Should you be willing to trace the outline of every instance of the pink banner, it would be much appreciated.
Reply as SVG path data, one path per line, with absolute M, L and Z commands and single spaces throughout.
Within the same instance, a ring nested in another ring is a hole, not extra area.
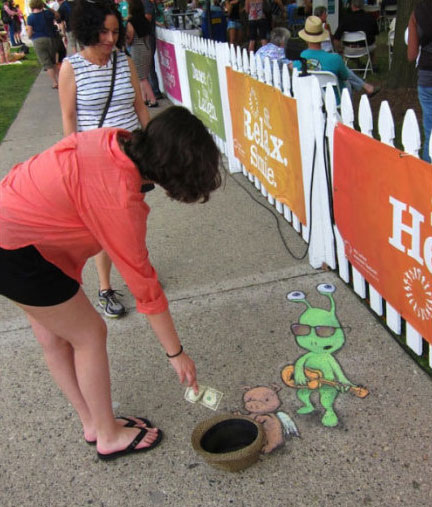
M 157 46 L 159 63 L 165 90 L 169 95 L 178 101 L 182 103 L 182 97 L 177 65 L 174 45 L 165 41 L 157 39 Z

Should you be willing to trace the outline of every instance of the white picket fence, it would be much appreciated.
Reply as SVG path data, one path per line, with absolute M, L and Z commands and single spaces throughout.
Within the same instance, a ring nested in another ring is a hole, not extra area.
M 286 64 L 280 71 L 279 65 L 266 59 L 265 64 L 253 54 L 225 43 L 215 43 L 183 32 L 158 29 L 158 37 L 174 44 L 182 92 L 182 100 L 185 107 L 192 109 L 187 73 L 185 51 L 189 50 L 215 59 L 217 63 L 226 137 L 226 141 L 215 137 L 217 144 L 227 158 L 230 173 L 242 172 L 249 181 L 292 226 L 309 245 L 309 262 L 315 268 L 321 268 L 324 264 L 337 271 L 340 278 L 352 286 L 356 294 L 367 302 L 376 314 L 384 318 L 387 325 L 396 335 L 401 335 L 404 327 L 404 339 L 408 347 L 419 357 L 428 346 L 429 366 L 432 367 L 432 348 L 407 321 L 403 327 L 403 319 L 360 274 L 346 259 L 343 240 L 332 220 L 328 192 L 328 174 L 333 179 L 333 132 L 338 121 L 354 129 L 355 114 L 349 92 L 344 88 L 339 109 L 332 87 L 328 86 L 324 98 L 316 76 L 301 77 L 295 69 L 291 76 Z M 307 223 L 312 225 L 304 226 L 290 209 L 270 195 L 257 178 L 247 171 L 234 156 L 234 151 L 226 72 L 226 66 L 241 72 L 278 89 L 287 96 L 295 97 L 297 104 Z M 408 109 L 405 115 L 402 131 L 402 143 L 405 152 L 418 158 L 421 146 L 419 125 L 414 110 Z M 377 129 L 380 141 L 390 146 L 394 146 L 395 131 L 393 118 L 388 102 L 384 100 L 380 106 Z M 363 134 L 372 137 L 374 129 L 371 107 L 367 96 L 363 95 L 360 101 L 357 122 Z M 327 138 L 330 157 L 326 155 L 324 138 Z

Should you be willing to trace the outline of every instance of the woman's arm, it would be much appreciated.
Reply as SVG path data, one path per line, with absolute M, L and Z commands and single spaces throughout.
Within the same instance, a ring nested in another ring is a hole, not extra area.
M 176 355 L 181 349 L 181 344 L 179 339 L 169 310 L 159 314 L 147 315 L 148 320 L 152 328 L 165 351 L 169 355 Z M 197 394 L 198 386 L 196 376 L 196 370 L 194 362 L 184 351 L 176 357 L 169 360 L 178 376 L 180 383 L 186 382 L 188 386 L 192 387 Z
M 419 40 L 417 30 L 416 20 L 413 12 L 410 18 L 408 26 L 408 44 L 407 55 L 408 61 L 415 61 L 418 55 L 419 51 Z
M 26 26 L 26 30 L 28 38 L 31 39 L 31 38 L 33 34 L 33 30 L 32 25 L 31 27 L 28 23 Z
M 142 128 L 145 128 L 150 119 L 149 113 L 147 108 L 144 103 L 142 96 L 138 77 L 135 66 L 131 58 L 128 56 L 128 61 L 131 74 L 131 83 L 135 91 L 135 100 L 134 105 L 135 111 L 141 124 Z
M 59 75 L 59 95 L 62 118 L 63 130 L 64 137 L 72 133 L 77 131 L 77 122 L 76 99 L 77 92 L 74 72 L 71 64 L 66 59 L 62 64 Z

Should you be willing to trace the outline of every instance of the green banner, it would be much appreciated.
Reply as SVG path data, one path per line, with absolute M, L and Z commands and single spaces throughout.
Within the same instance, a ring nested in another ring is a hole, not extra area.
M 187 68 L 193 113 L 215 134 L 225 141 L 226 140 L 224 126 L 217 68 L 216 61 L 205 56 L 194 53 L 190 51 L 186 51 L 186 56 Z

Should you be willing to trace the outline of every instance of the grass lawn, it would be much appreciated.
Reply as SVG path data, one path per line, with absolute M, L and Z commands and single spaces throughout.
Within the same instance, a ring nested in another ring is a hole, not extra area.
M 0 66 L 0 91 L 1 103 L 0 126 L 0 143 L 5 136 L 8 129 L 15 119 L 27 95 L 41 68 L 37 60 L 33 48 L 29 47 L 30 51 L 21 64 L 4 65 Z

